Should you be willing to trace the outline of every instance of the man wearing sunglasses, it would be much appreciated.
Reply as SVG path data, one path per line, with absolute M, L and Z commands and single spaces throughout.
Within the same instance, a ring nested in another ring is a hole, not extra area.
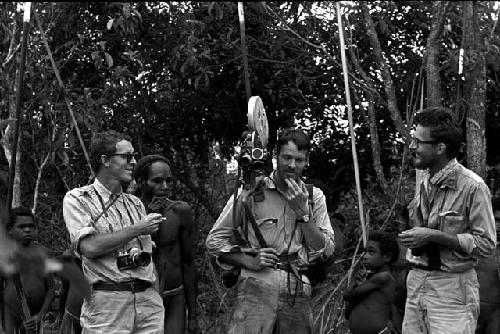
M 164 308 L 161 298 L 152 286 L 156 279 L 151 261 L 152 245 L 151 234 L 157 231 L 162 220 L 160 214 L 147 214 L 140 199 L 122 191 L 122 184 L 132 181 L 132 174 L 136 161 L 136 155 L 129 136 L 113 131 L 98 133 L 91 142 L 91 162 L 97 176 L 92 184 L 69 191 L 63 200 L 63 215 L 74 249 L 81 257 L 84 274 L 92 286 L 91 298 L 83 303 L 80 320 L 84 333 L 163 333 Z
M 454 334 L 475 332 L 479 311 L 479 289 L 477 275 L 474 268 L 479 258 L 484 258 L 492 253 L 496 244 L 495 224 L 488 187 L 478 175 L 458 163 L 456 158 L 460 149 L 462 132 L 450 110 L 440 107 L 432 107 L 422 111 L 415 116 L 416 130 L 410 144 L 414 166 L 418 169 L 424 170 L 413 200 L 408 206 L 411 229 L 400 234 L 401 244 L 408 247 L 407 258 L 412 267 L 407 278 L 407 296 L 403 326 L 403 333 L 447 333 Z

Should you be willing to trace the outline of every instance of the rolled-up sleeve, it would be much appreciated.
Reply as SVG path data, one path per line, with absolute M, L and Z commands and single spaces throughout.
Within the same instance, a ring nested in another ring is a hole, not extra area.
M 229 252 L 235 245 L 231 244 L 231 240 L 234 234 L 233 230 L 234 228 L 232 217 L 233 207 L 233 196 L 231 196 L 219 217 L 213 226 L 207 237 L 206 242 L 206 248 L 210 255 L 217 256 L 222 252 Z
M 495 221 L 491 203 L 489 188 L 483 183 L 478 183 L 471 189 L 471 193 L 469 199 L 469 206 L 470 210 L 469 215 L 469 221 L 471 228 L 471 232 L 469 233 L 458 234 L 457 237 L 461 247 L 464 251 L 475 256 L 486 257 L 492 254 L 496 246 L 496 232 Z
M 324 195 L 322 191 L 318 188 L 314 188 L 313 195 L 313 221 L 319 229 L 323 234 L 325 239 L 325 244 L 323 248 L 319 250 L 310 250 L 308 253 L 309 261 L 311 262 L 317 259 L 325 260 L 332 256 L 334 252 L 335 246 L 334 232 L 330 222 L 329 216 L 327 211 L 326 200 Z
M 73 192 L 68 192 L 64 198 L 63 203 L 63 215 L 66 226 L 69 233 L 71 243 L 75 251 L 78 251 L 78 245 L 81 239 L 89 235 L 97 234 L 97 230 L 92 226 L 90 213 L 83 202 L 81 197 Z

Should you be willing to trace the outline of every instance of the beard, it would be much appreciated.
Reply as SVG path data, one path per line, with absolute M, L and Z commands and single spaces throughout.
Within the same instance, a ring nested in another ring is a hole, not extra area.
M 421 155 L 419 156 L 415 154 L 414 153 L 412 158 L 413 166 L 417 169 L 424 170 L 429 168 L 429 164 L 425 162 Z

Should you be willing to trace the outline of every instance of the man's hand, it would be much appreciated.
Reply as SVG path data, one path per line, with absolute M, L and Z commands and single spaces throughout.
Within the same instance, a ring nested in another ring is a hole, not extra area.
M 409 248 L 417 248 L 425 245 L 429 243 L 431 239 L 438 231 L 436 230 L 424 227 L 414 227 L 414 228 L 402 232 L 399 235 L 401 242 L 403 245 Z
M 148 212 L 161 213 L 167 208 L 168 204 L 168 203 L 165 199 L 165 197 L 154 197 L 149 204 L 147 208 Z
M 301 183 L 299 184 L 293 179 L 284 179 L 288 187 L 286 193 L 284 194 L 291 208 L 294 210 L 298 217 L 301 217 L 309 214 L 309 210 L 308 201 L 309 195 L 306 187 L 304 183 L 299 181 Z
M 190 334 L 200 334 L 201 332 L 200 328 L 196 319 L 197 318 L 189 318 L 188 321 L 187 328 L 187 332 Z
M 355 286 L 359 286 L 360 285 L 365 281 L 366 281 L 367 273 L 366 269 L 364 267 L 360 267 L 355 273 L 353 279 Z
M 274 268 L 278 261 L 279 261 L 276 250 L 273 248 L 261 248 L 258 252 L 254 257 L 250 256 L 249 255 L 250 259 L 246 265 L 247 269 L 255 271 L 260 271 L 267 267 Z
M 147 235 L 151 234 L 155 232 L 159 229 L 159 225 L 163 222 L 162 217 L 162 215 L 157 213 L 151 213 L 149 214 L 143 218 L 141 220 L 138 224 L 133 225 L 137 230 L 139 234 L 137 235 Z
M 38 314 L 33 316 L 27 320 L 23 322 L 23 325 L 26 331 L 26 333 L 30 334 L 33 333 L 33 334 L 38 333 L 38 330 L 41 325 L 41 317 L 42 319 L 43 315 Z

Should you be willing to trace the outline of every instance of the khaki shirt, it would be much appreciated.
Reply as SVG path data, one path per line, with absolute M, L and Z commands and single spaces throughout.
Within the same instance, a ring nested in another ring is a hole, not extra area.
M 325 245 L 322 249 L 315 251 L 307 247 L 300 226 L 297 227 L 293 236 L 292 235 L 295 225 L 300 223 L 296 222 L 297 216 L 275 184 L 272 176 L 265 179 L 264 195 L 265 199 L 261 202 L 253 201 L 253 213 L 260 231 L 269 247 L 276 249 L 278 255 L 286 253 L 289 245 L 288 254 L 298 254 L 298 265 L 305 266 L 317 259 L 330 257 L 334 251 L 334 234 L 327 211 L 325 196 L 319 188 L 313 187 L 313 203 L 310 224 L 315 224 L 323 234 L 325 239 Z M 233 195 L 231 197 L 208 235 L 206 242 L 207 251 L 212 255 L 218 256 L 223 252 L 229 252 L 234 249 L 233 238 Z M 248 239 L 252 248 L 259 250 L 260 246 L 250 223 L 248 221 Z M 239 231 L 243 235 L 242 227 L 238 226 Z
M 73 189 L 66 194 L 63 201 L 63 214 L 66 226 L 69 233 L 71 242 L 76 252 L 81 255 L 78 248 L 80 240 L 87 236 L 99 233 L 111 233 L 138 222 L 147 214 L 141 200 L 132 195 L 121 192 L 116 200 L 106 212 L 97 221 L 93 222 L 103 210 L 103 206 L 99 197 L 100 196 L 104 204 L 108 203 L 113 194 L 96 179 L 93 184 Z M 126 251 L 133 247 L 143 248 L 147 252 L 152 253 L 152 241 L 150 235 L 143 235 L 133 239 L 115 252 L 109 253 L 91 260 L 82 254 L 82 267 L 85 275 L 91 284 L 97 282 L 121 282 L 139 279 L 153 283 L 155 279 L 152 263 L 147 266 L 140 266 L 136 268 L 122 271 L 118 269 L 116 262 L 117 252 Z
M 462 250 L 457 252 L 440 245 L 441 270 L 452 272 L 463 272 L 473 267 L 477 262 L 478 257 L 486 257 L 492 253 L 496 244 L 496 235 L 495 222 L 491 204 L 489 189 L 484 182 L 478 175 L 462 166 L 456 159 L 452 159 L 445 167 L 431 178 L 428 170 L 423 173 L 420 185 L 417 185 L 417 190 L 414 198 L 408 207 L 410 216 L 410 223 L 412 227 L 422 226 L 437 229 L 443 232 L 456 235 Z M 407 251 L 407 260 L 411 263 L 428 265 L 428 260 L 426 256 L 412 256 L 411 249 Z M 429 204 L 428 210 L 423 204 L 425 197 L 422 191 L 426 191 Z

